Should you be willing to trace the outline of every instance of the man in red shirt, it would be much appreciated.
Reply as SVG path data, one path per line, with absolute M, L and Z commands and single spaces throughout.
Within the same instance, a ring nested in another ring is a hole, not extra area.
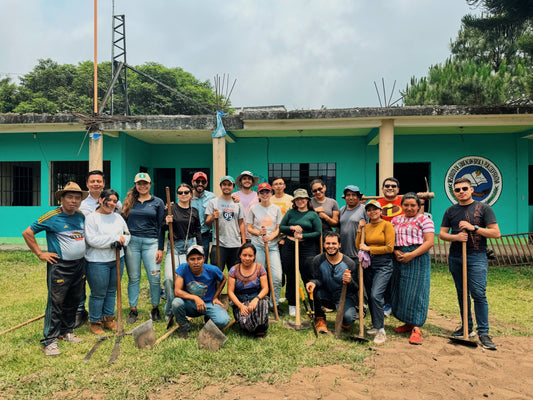
M 382 190 L 384 195 L 385 196 L 377 200 L 382 206 L 382 218 L 387 221 L 391 221 L 395 216 L 404 214 L 401 204 L 401 198 L 398 194 L 400 189 L 399 181 L 393 177 L 389 177 L 384 180 L 382 186 Z

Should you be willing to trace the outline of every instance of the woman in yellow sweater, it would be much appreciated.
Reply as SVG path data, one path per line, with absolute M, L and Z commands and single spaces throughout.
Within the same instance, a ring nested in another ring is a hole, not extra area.
M 370 266 L 364 270 L 364 284 L 369 300 L 369 306 L 373 327 L 366 332 L 371 335 L 375 335 L 374 344 L 384 344 L 386 339 L 384 327 L 384 294 L 393 271 L 393 259 L 392 254 L 394 249 L 395 237 L 395 232 L 391 223 L 381 218 L 381 204 L 375 200 L 371 200 L 366 203 L 365 208 L 370 221 L 368 225 L 363 218 L 359 223 L 356 240 L 357 249 L 369 252 L 370 256 Z M 363 226 L 365 229 L 365 241 L 361 244 L 361 234 Z

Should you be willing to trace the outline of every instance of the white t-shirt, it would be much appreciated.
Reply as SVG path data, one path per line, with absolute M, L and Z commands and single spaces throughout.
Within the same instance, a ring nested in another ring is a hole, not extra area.
M 279 225 L 282 219 L 282 216 L 280 207 L 274 204 L 267 207 L 262 206 L 260 203 L 252 206 L 246 218 L 246 223 L 253 225 L 254 229 L 260 230 L 264 226 L 267 231 L 267 235 L 271 235 L 277 225 Z M 261 237 L 262 236 L 252 235 L 251 241 L 256 246 L 264 247 L 264 243 Z M 279 240 L 279 236 L 268 242 L 270 245 L 277 244 Z
M 220 215 L 219 222 L 220 246 L 228 248 L 241 247 L 241 235 L 238 223 L 240 219 L 244 219 L 244 213 L 242 205 L 231 200 L 225 200 L 218 196 L 217 198 L 210 200 L 206 207 L 205 214 L 209 215 L 213 214 L 215 208 L 219 210 Z M 216 240 L 216 229 L 214 229 L 214 236 Z

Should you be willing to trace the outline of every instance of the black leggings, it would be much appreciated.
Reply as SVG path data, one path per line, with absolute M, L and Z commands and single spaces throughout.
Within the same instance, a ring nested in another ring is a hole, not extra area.
M 285 294 L 289 305 L 294 307 L 296 298 L 295 289 L 295 242 L 289 239 L 286 239 L 281 252 L 282 268 L 287 277 Z M 302 279 L 305 285 L 312 277 L 312 262 L 317 253 L 316 245 L 314 240 L 306 240 L 299 242 L 299 271 Z
M 212 265 L 218 266 L 221 271 L 224 272 L 224 267 L 226 266 L 228 270 L 232 267 L 239 262 L 237 255 L 240 247 L 232 248 L 227 248 L 220 246 L 220 259 L 221 265 L 217 265 L 218 261 L 217 260 L 217 247 L 212 245 L 210 256 L 210 260 Z

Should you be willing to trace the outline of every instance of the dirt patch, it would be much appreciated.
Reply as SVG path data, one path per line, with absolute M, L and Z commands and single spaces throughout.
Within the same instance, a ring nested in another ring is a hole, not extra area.
M 229 383 L 209 386 L 198 392 L 192 393 L 189 398 L 215 399 L 288 399 L 292 400 L 331 399 L 430 399 L 462 400 L 467 399 L 532 399 L 531 383 L 533 379 L 533 337 L 495 337 L 498 351 L 488 351 L 481 348 L 473 348 L 452 344 L 444 337 L 426 335 L 422 346 L 409 345 L 407 336 L 390 340 L 382 347 L 374 347 L 373 355 L 367 358 L 359 370 L 355 371 L 342 365 L 322 366 L 302 369 L 293 375 L 289 383 L 281 384 L 262 383 L 233 385 Z M 154 400 L 174 399 L 179 391 L 179 398 L 186 398 L 178 388 L 169 387 L 161 389 L 150 398 Z M 431 313 L 427 322 L 451 331 L 455 326 L 453 321 Z

